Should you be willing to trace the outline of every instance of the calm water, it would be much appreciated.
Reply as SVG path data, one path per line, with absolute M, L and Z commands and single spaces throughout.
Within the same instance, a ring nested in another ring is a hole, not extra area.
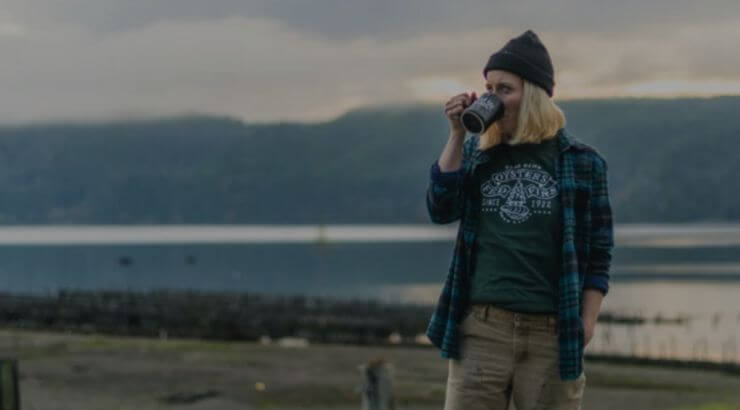
M 400 225 L 344 226 L 266 226 L 0 227 L 0 287 L 3 291 L 47 293 L 63 288 L 147 290 L 161 288 L 220 290 L 304 294 L 345 298 L 376 298 L 388 301 L 431 304 L 435 302 L 446 274 L 453 246 L 456 226 Z M 693 224 L 689 225 L 623 225 L 617 227 L 610 295 L 605 300 L 603 311 L 648 317 L 689 317 L 687 324 L 630 326 L 601 324 L 589 350 L 628 354 L 737 360 L 737 342 L 740 334 L 740 225 Z

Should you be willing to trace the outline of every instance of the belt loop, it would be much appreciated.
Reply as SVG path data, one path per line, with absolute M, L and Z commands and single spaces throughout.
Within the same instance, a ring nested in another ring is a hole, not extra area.
M 489 304 L 486 304 L 484 308 L 483 314 L 483 318 L 484 322 L 486 320 L 488 316 Z

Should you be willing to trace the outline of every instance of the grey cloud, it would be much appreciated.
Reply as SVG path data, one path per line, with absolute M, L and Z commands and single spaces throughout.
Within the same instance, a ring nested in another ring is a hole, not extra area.
M 197 2 L 193 0 L 152 0 L 145 5 L 135 0 L 68 0 L 62 1 L 40 0 L 7 0 L 0 9 L 0 19 L 29 27 L 24 35 L 0 37 L 0 52 L 5 58 L 0 75 L 0 122 L 10 123 L 59 118 L 104 118 L 123 114 L 158 115 L 194 111 L 237 116 L 251 122 L 286 119 L 306 121 L 326 119 L 357 106 L 415 100 L 430 101 L 438 96 L 417 92 L 421 88 L 444 84 L 437 93 L 446 93 L 449 88 L 481 87 L 481 69 L 489 53 L 503 44 L 505 37 L 520 32 L 520 21 L 541 32 L 555 62 L 559 97 L 587 93 L 601 96 L 618 95 L 627 85 L 671 77 L 690 81 L 717 78 L 740 82 L 736 68 L 740 62 L 732 44 L 740 35 L 740 26 L 728 21 L 740 18 L 735 6 L 728 6 L 723 19 L 705 22 L 712 14 L 711 2 L 692 19 L 686 17 L 696 7 L 680 0 L 664 10 L 627 0 L 626 6 L 635 5 L 634 12 L 609 2 L 600 6 L 580 0 L 558 2 L 558 10 L 545 10 L 541 3 L 494 4 L 482 7 L 483 1 L 464 0 L 454 3 L 429 0 L 424 8 L 415 8 L 420 2 L 412 0 L 395 5 L 383 0 L 361 6 L 335 0 L 296 1 L 265 0 Z M 623 24 L 634 13 L 636 19 Z
M 617 34 L 658 23 L 674 24 L 722 21 L 740 15 L 740 2 L 733 0 L 708 0 L 701 2 L 690 0 L 624 0 L 620 1 L 566 0 L 554 2 L 547 0 L 517 2 L 481 0 L 409 0 L 400 2 L 393 0 L 153 0 L 146 1 L 120 0 L 10 0 L 5 7 L 12 12 L 31 18 L 41 16 L 63 22 L 78 24 L 98 32 L 111 32 L 137 29 L 160 21 L 183 20 L 210 20 L 228 17 L 273 18 L 298 29 L 332 40 L 345 40 L 363 36 L 384 40 L 395 40 L 430 32 L 457 33 L 467 31 L 472 27 L 508 28 L 514 31 L 530 28 L 537 30 L 573 33 L 603 31 Z

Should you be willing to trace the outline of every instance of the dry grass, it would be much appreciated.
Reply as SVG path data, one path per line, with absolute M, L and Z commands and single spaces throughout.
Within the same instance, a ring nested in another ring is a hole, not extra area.
M 21 387 L 24 409 L 136 409 L 273 409 L 284 410 L 302 408 L 329 409 L 360 409 L 360 397 L 357 391 L 361 381 L 357 365 L 381 356 L 394 365 L 394 390 L 399 410 L 441 409 L 443 404 L 447 365 L 434 349 L 313 345 L 306 348 L 285 348 L 248 343 L 107 337 L 1 330 L 0 335 L 0 356 L 19 357 L 21 369 Z M 628 402 L 630 410 L 653 409 L 711 410 L 740 409 L 740 378 L 707 371 L 681 370 L 587 362 L 587 386 L 584 409 L 623 409 Z

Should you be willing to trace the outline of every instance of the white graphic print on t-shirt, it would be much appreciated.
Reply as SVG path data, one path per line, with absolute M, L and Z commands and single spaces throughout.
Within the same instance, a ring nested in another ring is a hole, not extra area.
M 525 222 L 533 214 L 551 214 L 552 201 L 558 194 L 557 181 L 539 165 L 531 163 L 524 164 L 506 165 L 504 170 L 492 173 L 489 179 L 481 185 L 482 203 L 481 212 L 498 212 L 504 222 L 515 224 Z

